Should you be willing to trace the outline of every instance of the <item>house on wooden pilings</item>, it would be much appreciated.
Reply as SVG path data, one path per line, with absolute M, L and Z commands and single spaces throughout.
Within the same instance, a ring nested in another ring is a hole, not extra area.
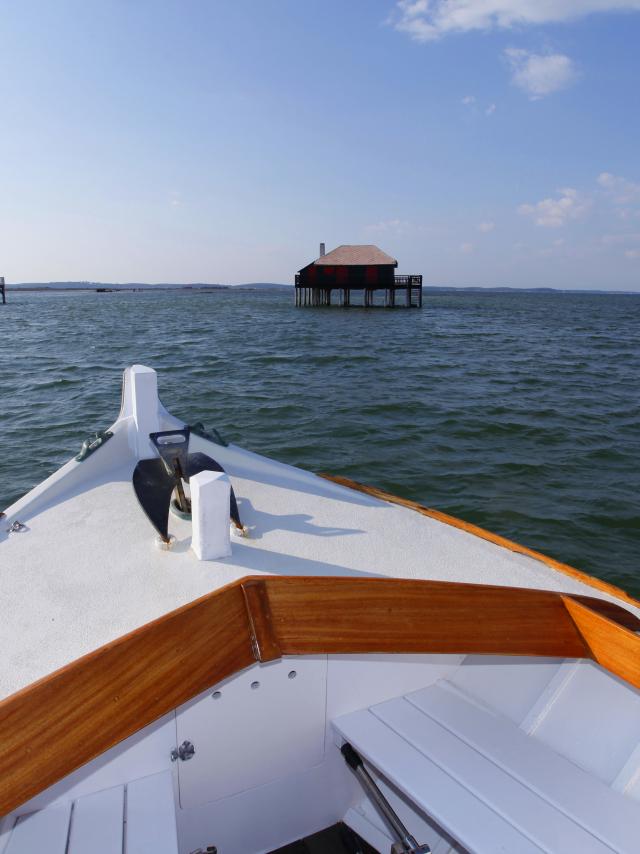
M 352 292 L 363 292 L 362 306 L 374 306 L 376 292 L 383 292 L 383 304 L 388 307 L 400 305 L 419 308 L 422 304 L 422 275 L 396 275 L 397 261 L 374 245 L 342 245 L 325 254 L 324 244 L 320 244 L 320 254 L 318 258 L 299 270 L 295 278 L 295 301 L 297 306 L 320 306 L 331 305 L 334 291 L 339 305 L 352 306 Z

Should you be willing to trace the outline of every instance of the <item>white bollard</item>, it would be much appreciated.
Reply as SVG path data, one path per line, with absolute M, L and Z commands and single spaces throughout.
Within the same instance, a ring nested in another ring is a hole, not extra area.
M 137 455 L 140 460 L 157 457 L 157 452 L 149 437 L 150 433 L 159 431 L 157 378 L 155 370 L 142 365 L 133 365 L 130 370 L 132 411 L 135 420 L 137 435 Z
M 231 556 L 230 531 L 230 480 L 224 472 L 203 471 L 189 478 L 192 515 L 192 548 L 200 560 L 213 560 Z

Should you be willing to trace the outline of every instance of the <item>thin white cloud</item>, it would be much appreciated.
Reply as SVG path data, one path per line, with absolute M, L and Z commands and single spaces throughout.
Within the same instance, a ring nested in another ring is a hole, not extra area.
M 563 237 L 552 241 L 551 244 L 538 250 L 538 255 L 545 257 L 552 257 L 564 253 L 566 243 Z
M 408 221 L 399 219 L 392 219 L 388 220 L 382 221 L 365 226 L 365 230 L 375 233 L 390 233 L 398 235 L 405 234 L 414 228 L 413 224 Z
M 636 259 L 640 258 L 640 249 L 632 249 L 624 251 L 625 257 L 629 259 Z
M 485 221 L 477 224 L 477 230 L 483 233 L 488 233 L 494 230 L 496 224 L 492 221 Z
M 536 100 L 567 87 L 573 83 L 578 76 L 573 61 L 566 55 L 557 53 L 553 54 L 536 54 L 519 48 L 508 48 L 504 52 L 512 72 L 512 83 L 527 93 L 532 100 Z
M 608 234 L 602 236 L 601 241 L 605 246 L 614 246 L 640 243 L 640 233 L 634 233 Z
M 397 0 L 395 11 L 391 20 L 396 29 L 407 34 L 413 39 L 420 42 L 432 41 L 449 34 L 537 25 L 574 20 L 598 12 L 626 12 L 640 11 L 640 0 Z
M 478 99 L 473 95 L 466 95 L 460 99 L 460 103 L 467 107 L 472 115 L 479 116 L 481 111 L 486 117 L 492 116 L 498 106 L 494 103 L 490 103 L 484 108 L 478 103 Z
M 571 220 L 579 219 L 587 212 L 591 204 L 590 200 L 582 195 L 576 190 L 572 188 L 565 188 L 558 191 L 559 198 L 546 198 L 534 204 L 523 204 L 518 207 L 518 213 L 532 218 L 535 224 L 539 226 L 556 228 L 561 227 Z
M 471 254 L 475 248 L 474 244 L 469 242 L 465 242 L 465 243 L 460 244 L 459 250 L 464 254 Z
M 627 205 L 640 200 L 640 184 L 629 180 L 623 177 L 614 175 L 608 172 L 603 172 L 598 176 L 597 181 L 599 185 L 612 199 L 616 204 L 623 205 Z

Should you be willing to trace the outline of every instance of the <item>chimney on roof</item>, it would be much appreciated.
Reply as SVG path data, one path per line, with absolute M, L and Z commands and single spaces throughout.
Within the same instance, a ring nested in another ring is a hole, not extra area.
M 320 257 L 324 256 L 325 254 L 325 244 L 326 243 L 322 242 L 320 244 L 320 251 L 319 253 Z

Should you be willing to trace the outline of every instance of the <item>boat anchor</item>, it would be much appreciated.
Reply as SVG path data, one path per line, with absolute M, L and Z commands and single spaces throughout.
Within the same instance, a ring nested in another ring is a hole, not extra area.
M 150 433 L 149 436 L 160 457 L 138 461 L 133 474 L 133 487 L 141 507 L 164 543 L 169 543 L 168 525 L 169 511 L 173 502 L 179 515 L 187 515 L 191 513 L 190 502 L 184 491 L 183 482 L 188 482 L 190 477 L 204 471 L 224 472 L 223 467 L 213 459 L 202 452 L 188 454 L 190 427 L 179 430 L 172 430 Z M 231 488 L 230 501 L 230 519 L 237 530 L 243 534 L 245 529 L 241 521 L 233 488 Z M 175 490 L 176 498 L 171 499 Z

